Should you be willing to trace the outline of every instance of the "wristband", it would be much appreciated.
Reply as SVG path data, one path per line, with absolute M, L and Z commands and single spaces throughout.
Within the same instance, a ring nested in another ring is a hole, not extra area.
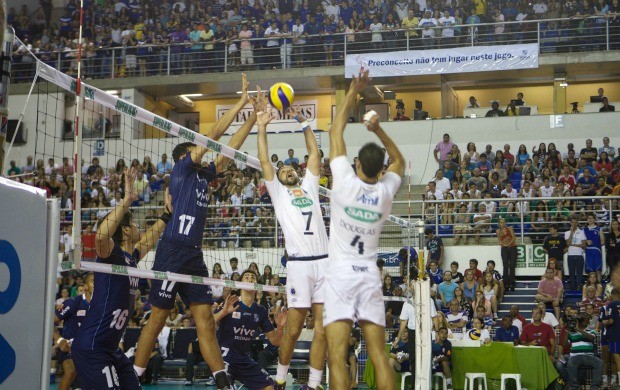
M 171 213 L 170 213 L 166 210 L 165 212 L 161 214 L 160 219 L 161 220 L 166 224 L 169 222 L 172 216 Z
M 60 344 L 63 340 L 67 340 L 62 337 L 61 337 L 57 339 L 56 344 L 59 345 L 60 345 Z
M 307 121 L 303 121 L 302 123 L 301 121 L 301 125 L 302 129 L 305 129 L 306 127 L 310 127 L 308 122 Z

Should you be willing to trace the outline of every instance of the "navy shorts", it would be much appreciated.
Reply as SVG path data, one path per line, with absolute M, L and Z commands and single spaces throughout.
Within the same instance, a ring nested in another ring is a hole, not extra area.
M 609 341 L 609 352 L 612 354 L 620 354 L 620 341 Z
M 274 386 L 275 384 L 267 371 L 262 368 L 254 361 L 249 357 L 245 358 L 227 359 L 224 357 L 225 364 L 227 365 L 227 370 L 232 379 L 240 382 L 249 390 L 259 390 L 269 386 Z
M 585 272 L 587 273 L 594 272 L 602 270 L 602 254 L 600 249 L 594 248 L 586 248 L 585 259 Z
M 62 364 L 65 360 L 69 360 L 73 359 L 71 352 L 71 351 L 67 353 L 62 351 L 63 350 L 58 349 L 56 355 L 58 364 Z
M 72 353 L 78 379 L 81 388 L 92 390 L 102 390 L 141 389 L 140 383 L 132 364 L 122 351 L 110 352 L 87 350 L 73 350 Z
M 208 271 L 203 260 L 203 251 L 199 248 L 193 248 L 177 245 L 162 241 L 161 240 L 157 248 L 153 267 L 153 271 L 169 272 L 208 277 Z M 192 303 L 200 303 L 213 304 L 212 293 L 210 287 L 206 285 L 189 284 L 172 281 L 153 279 L 149 299 L 150 304 L 161 309 L 169 310 L 174 307 L 176 295 L 179 294 L 184 303 L 188 306 Z

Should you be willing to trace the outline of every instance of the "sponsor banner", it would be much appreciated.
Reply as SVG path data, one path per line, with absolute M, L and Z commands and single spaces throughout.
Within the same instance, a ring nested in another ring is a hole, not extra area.
M 543 245 L 535 244 L 537 245 L 517 245 L 517 263 L 516 268 L 528 269 L 531 268 L 546 268 L 547 262 L 547 256 L 543 249 Z M 535 271 L 540 272 L 542 276 L 542 271 Z
M 413 75 L 423 75 L 510 70 L 538 68 L 539 49 L 538 44 L 532 44 L 466 47 L 462 47 L 446 49 L 406 51 L 379 53 L 373 52 L 347 55 L 345 62 L 345 77 L 349 78 L 359 73 L 360 68 L 369 69 L 370 77 L 387 77 Z
M 302 132 L 303 130 L 297 121 L 287 116 L 281 111 L 275 111 L 277 117 L 268 125 L 268 133 L 294 132 Z M 295 101 L 294 106 L 299 108 L 302 114 L 307 120 L 308 123 L 313 130 L 317 130 L 317 120 L 318 100 L 306 100 L 304 101 Z M 249 117 L 253 113 L 253 108 L 251 104 L 247 104 L 237 115 L 227 134 L 234 134 Z M 219 119 L 235 106 L 233 105 L 216 105 L 216 119 Z M 256 133 L 258 130 L 256 124 L 250 133 Z

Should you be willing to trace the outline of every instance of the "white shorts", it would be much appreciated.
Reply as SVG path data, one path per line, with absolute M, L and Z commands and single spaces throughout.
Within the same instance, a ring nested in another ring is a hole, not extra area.
M 287 297 L 287 303 L 289 308 L 311 308 L 313 303 L 324 303 L 324 281 L 325 271 L 328 259 L 304 261 L 298 260 L 289 260 L 286 265 L 287 269 L 287 281 L 286 285 Z
M 385 327 L 385 310 L 382 291 L 382 286 L 379 269 L 374 262 L 362 260 L 355 261 L 345 260 L 334 261 L 332 258 L 325 275 L 325 300 L 323 314 L 323 325 L 326 326 L 331 323 L 339 320 L 366 321 Z

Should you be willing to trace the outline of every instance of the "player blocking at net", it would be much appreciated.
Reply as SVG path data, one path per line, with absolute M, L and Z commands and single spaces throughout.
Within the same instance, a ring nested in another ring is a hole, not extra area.
M 71 346 L 71 351 L 80 387 L 84 389 L 140 389 L 141 385 L 130 361 L 118 347 L 126 327 L 128 317 L 133 313 L 138 289 L 139 278 L 123 275 L 104 273 L 95 273 L 93 297 L 86 315 Z M 136 267 L 138 261 L 145 257 L 156 244 L 171 216 L 172 207 L 167 190 L 165 197 L 165 211 L 157 221 L 141 236 L 138 226 L 134 223 L 129 208 L 139 198 L 134 185 L 136 174 L 136 169 L 125 170 L 124 198 L 110 213 L 99 222 L 95 242 L 97 262 L 119 266 Z
M 221 310 L 215 313 L 214 318 L 219 325 L 218 336 L 218 341 L 222 351 L 222 355 L 232 380 L 240 382 L 245 388 L 255 390 L 274 390 L 273 381 L 267 371 L 259 366 L 257 362 L 252 359 L 252 344 L 256 339 L 258 332 L 263 333 L 272 345 L 276 346 L 280 345 L 287 319 L 287 310 L 281 307 L 274 317 L 277 328 L 275 328 L 271 322 L 266 308 L 256 302 L 256 290 L 241 290 L 240 297 L 232 294 L 227 297 Z M 241 281 L 253 284 L 257 282 L 257 275 L 251 270 L 245 270 L 241 276 Z
M 362 69 L 357 77 L 354 76 L 344 102 L 339 108 L 330 131 L 330 165 L 333 177 L 329 250 L 329 261 L 325 276 L 325 287 L 324 322 L 327 340 L 330 375 L 330 387 L 336 389 L 349 389 L 349 376 L 345 361 L 348 345 L 344 340 L 348 340 L 354 320 L 358 321 L 362 329 L 369 355 L 376 369 L 377 386 L 379 390 L 394 389 L 394 377 L 385 352 L 385 314 L 380 273 L 376 264 L 378 243 L 384 221 L 389 215 L 394 197 L 400 187 L 405 165 L 405 161 L 397 146 L 381 127 L 376 114 L 369 118 L 364 117 L 367 129 L 376 134 L 386 149 L 392 163 L 381 178 L 385 151 L 375 143 L 367 143 L 360 149 L 354 170 L 347 158 L 343 133 L 348 120 L 348 115 L 358 95 L 366 86 L 369 80 L 368 72 Z
M 152 271 L 171 272 L 208 277 L 208 271 L 203 259 L 202 242 L 207 214 L 209 183 L 224 166 L 228 159 L 220 154 L 215 160 L 205 167 L 201 162 L 208 149 L 202 146 L 189 143 L 181 143 L 174 148 L 173 153 L 174 166 L 170 178 L 170 192 L 174 209 L 171 222 L 167 227 L 157 248 Z M 221 353 L 216 339 L 215 324 L 212 312 L 213 299 L 210 287 L 206 285 L 188 284 L 164 280 L 153 280 L 149 297 L 152 309 L 150 319 L 142 330 L 138 343 L 134 366 L 139 377 L 146 369 L 150 353 L 170 311 L 174 306 L 177 292 L 185 304 L 189 306 L 196 323 L 196 328 L 201 354 L 211 370 L 218 389 L 231 389 L 231 384 L 227 375 Z M 216 141 L 224 134 L 243 107 L 250 101 L 246 77 L 243 73 L 241 98 L 237 104 L 217 121 L 214 127 L 204 135 Z M 239 149 L 257 120 L 254 112 L 231 138 L 228 145 L 235 149 Z M 253 100 L 254 110 L 258 111 L 259 100 Z
M 280 346 L 276 380 L 276 389 L 284 389 L 287 373 L 295 345 L 303 327 L 308 310 L 312 309 L 315 321 L 314 328 L 314 336 L 310 351 L 310 370 L 308 384 L 301 387 L 313 389 L 320 385 L 326 350 L 325 334 L 322 321 L 324 297 L 323 286 L 326 263 L 328 258 L 328 239 L 319 201 L 319 174 L 320 154 L 315 135 L 300 111 L 295 109 L 290 111 L 289 115 L 295 118 L 302 126 L 308 153 L 308 160 L 305 175 L 301 182 L 294 168 L 288 165 L 283 166 L 276 173 L 269 157 L 267 141 L 267 124 L 275 118 L 270 112 L 258 112 L 258 153 L 267 189 L 271 197 L 277 219 L 282 227 L 288 259 L 287 264 L 287 304 L 289 309 L 285 335 Z

